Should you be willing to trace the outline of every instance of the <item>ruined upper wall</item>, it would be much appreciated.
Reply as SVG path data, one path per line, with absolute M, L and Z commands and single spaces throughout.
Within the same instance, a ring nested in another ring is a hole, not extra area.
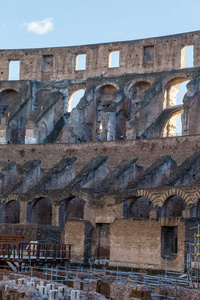
M 121 75 L 125 73 L 144 73 L 183 68 L 185 67 L 185 46 L 190 45 L 194 45 L 194 57 L 193 67 L 200 66 L 200 31 L 193 32 L 154 38 L 131 41 L 107 43 L 101 44 L 53 48 L 33 49 L 11 50 L 0 50 L 0 80 L 9 80 L 9 63 L 13 60 L 20 60 L 20 79 L 25 80 L 29 79 L 34 80 L 62 79 L 67 78 L 73 79 L 97 76 L 102 76 Z M 111 55 L 112 51 L 119 51 L 119 67 L 109 67 Z M 85 70 L 77 70 L 77 56 L 81 54 L 86 54 L 86 66 Z

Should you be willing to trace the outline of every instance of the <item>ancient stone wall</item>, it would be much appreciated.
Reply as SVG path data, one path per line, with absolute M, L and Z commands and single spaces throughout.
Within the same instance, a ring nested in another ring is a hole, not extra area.
M 65 227 L 65 243 L 71 244 L 72 246 L 72 251 L 71 256 L 72 254 L 71 262 L 76 263 L 81 263 L 85 262 L 85 259 L 89 258 L 91 254 L 91 234 L 92 226 L 89 222 L 81 220 L 70 220 L 66 222 Z
M 161 257 L 161 225 L 160 221 L 150 220 L 130 220 L 124 219 L 115 221 L 111 224 L 110 237 L 110 260 L 109 265 L 115 265 L 124 266 L 136 268 L 141 268 L 164 269 L 165 263 L 165 257 Z M 177 254 L 173 258 L 168 260 L 168 269 L 175 271 L 182 270 L 184 267 L 184 245 L 183 241 L 185 241 L 185 229 L 184 222 L 180 222 L 176 224 L 178 227 L 178 247 Z M 169 223 L 166 225 L 171 226 Z
M 118 75 L 126 73 L 143 73 L 154 72 L 164 70 L 185 68 L 184 57 L 185 46 L 190 45 L 194 45 L 194 66 L 198 66 L 200 62 L 199 50 L 200 46 L 200 33 L 197 31 L 188 33 L 173 35 L 169 36 L 132 41 L 107 43 L 103 44 L 90 45 L 67 47 L 35 49 L 5 50 L 0 50 L 0 58 L 1 80 L 9 80 L 9 62 L 15 60 L 20 60 L 20 79 L 25 80 L 29 79 L 36 80 L 47 80 L 69 78 L 73 79 L 78 78 L 82 78 L 105 75 L 105 76 Z M 119 61 L 117 65 L 112 65 L 112 56 L 115 51 L 119 51 Z M 85 55 L 85 65 L 79 67 L 79 61 L 84 53 Z
M 49 169 L 59 162 L 61 158 L 66 157 L 73 156 L 77 157 L 77 161 L 75 163 L 75 167 L 76 173 L 80 171 L 80 169 L 96 155 L 107 155 L 108 157 L 107 163 L 110 169 L 111 170 L 119 164 L 124 159 L 128 157 L 139 157 L 137 163 L 138 165 L 149 166 L 161 156 L 170 155 L 174 161 L 175 160 L 178 165 L 195 152 L 200 150 L 200 142 L 198 136 L 190 136 L 186 137 L 175 137 L 155 139 L 139 140 L 116 141 L 91 143 L 54 144 L 14 145 L 0 145 L 0 150 L 1 156 L 0 158 L 1 166 L 5 166 L 10 161 L 17 161 L 20 165 L 32 159 L 41 159 L 41 168 Z

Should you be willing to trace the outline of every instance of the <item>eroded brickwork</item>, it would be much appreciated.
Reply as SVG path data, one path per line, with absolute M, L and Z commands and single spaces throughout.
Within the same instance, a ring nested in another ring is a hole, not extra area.
M 199 137 L 200 64 L 200 31 L 177 35 L 133 41 L 58 48 L 17 50 L 0 50 L 0 143 L 0 170 L 0 219 L 2 235 L 6 233 L 6 227 L 10 235 L 24 235 L 29 239 L 42 240 L 55 239 L 59 244 L 61 230 L 65 230 L 65 242 L 72 244 L 72 262 L 79 263 L 104 259 L 114 266 L 155 269 L 159 270 L 165 268 L 165 255 L 170 254 L 168 268 L 175 271 L 184 268 L 188 242 L 191 238 L 189 231 L 189 219 L 194 218 L 197 223 L 200 217 L 199 167 L 200 147 Z M 20 80 L 8 81 L 9 65 L 12 60 L 20 60 Z M 179 84 L 188 81 L 186 93 L 181 104 L 176 103 Z M 193 63 L 186 69 L 185 62 L 185 48 L 193 44 Z M 74 93 L 82 89 L 84 93 L 76 107 L 70 110 Z M 181 115 L 182 124 L 181 137 L 175 137 L 176 120 Z M 119 54 L 119 65 L 113 65 L 112 58 L 113 54 Z M 85 58 L 85 68 L 80 67 L 79 62 L 80 58 Z M 36 144 L 23 144 L 28 141 Z M 32 228 L 30 237 L 27 233 Z

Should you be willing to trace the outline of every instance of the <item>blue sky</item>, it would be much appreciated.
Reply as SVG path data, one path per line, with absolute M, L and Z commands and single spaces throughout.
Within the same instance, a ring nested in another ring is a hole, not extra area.
M 19 0 L 7 0 L 1 5 L 0 16 L 0 49 L 32 48 L 66 46 L 107 42 L 129 40 L 179 33 L 198 30 L 199 26 L 200 0 L 167 1 L 149 0 L 138 1 L 132 0 L 101 0 L 97 1 L 93 0 L 35 0 L 31 1 Z

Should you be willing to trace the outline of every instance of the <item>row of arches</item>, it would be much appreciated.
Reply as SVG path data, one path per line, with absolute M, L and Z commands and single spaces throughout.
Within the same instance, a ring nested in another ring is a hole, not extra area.
M 28 204 L 27 209 L 27 223 L 34 223 L 44 225 L 52 225 L 52 216 L 53 212 L 52 201 L 48 198 L 40 197 L 42 198 L 36 199 L 33 202 Z M 84 207 L 85 201 L 80 198 L 74 197 L 73 199 L 65 203 L 65 205 L 59 205 L 59 223 L 60 227 L 64 228 L 64 223 L 65 225 L 66 220 L 76 218 L 83 219 L 84 211 Z M 20 200 L 11 200 L 6 203 L 1 205 L 0 223 L 9 223 L 16 224 L 20 223 Z
M 172 195 L 167 197 L 162 206 L 154 203 L 150 199 L 150 197 L 139 196 L 128 199 L 123 202 L 123 218 L 142 219 L 149 219 L 151 211 L 155 209 L 157 210 L 157 217 L 166 218 L 174 218 L 183 216 L 183 212 L 188 206 L 184 198 L 178 195 Z M 45 225 L 49 225 L 53 224 L 53 206 L 52 202 L 49 198 L 41 197 L 34 200 L 27 205 L 27 212 L 26 223 L 33 223 Z M 66 220 L 73 219 L 84 219 L 84 207 L 86 202 L 82 198 L 75 197 L 70 200 L 59 206 L 59 221 L 58 223 L 61 228 L 65 228 L 64 227 Z M 15 224 L 20 223 L 20 200 L 10 200 L 4 204 L 1 204 L 0 215 L 0 223 L 11 223 Z M 193 217 L 200 218 L 200 198 L 195 204 L 194 202 L 190 208 L 190 215 L 187 217 Z
M 145 197 L 136 197 L 134 198 L 124 202 L 124 217 L 126 218 L 141 219 L 149 219 L 150 215 L 150 213 L 153 209 L 153 204 L 149 198 Z M 164 203 L 162 207 L 158 207 L 158 212 L 157 217 L 166 218 L 170 218 L 181 217 L 183 211 L 186 207 L 186 203 L 184 199 L 179 196 L 175 195 L 170 197 L 164 202 Z M 198 202 L 193 208 L 192 215 L 190 216 L 196 217 L 200 217 L 200 202 Z
M 145 130 L 144 126 L 136 125 L 138 119 L 141 118 L 141 106 L 142 102 L 151 90 L 154 82 L 141 79 L 129 84 L 128 87 L 123 87 L 126 95 L 118 97 L 116 102 L 116 92 L 120 89 L 114 82 L 109 82 L 102 86 L 97 86 L 94 97 L 94 105 L 96 112 L 96 126 L 94 123 L 96 134 L 100 136 L 102 140 L 107 140 L 114 135 L 114 139 L 118 139 L 122 136 L 125 138 L 127 129 L 127 122 L 130 122 L 135 129 L 136 132 Z M 169 80 L 168 82 L 164 83 L 164 88 L 163 101 L 161 110 L 170 107 L 183 104 L 183 97 L 187 90 L 185 85 L 189 82 L 187 77 L 178 77 Z M 183 113 L 183 107 L 173 112 L 163 126 L 161 136 L 166 136 L 181 135 L 182 131 L 181 121 L 181 117 Z M 9 125 L 10 129 L 10 139 L 12 143 L 18 143 L 23 142 L 23 137 L 21 137 L 25 130 L 25 126 L 23 116 L 20 116 Z M 0 91 L 0 121 L 6 111 L 18 94 L 18 91 L 10 88 Z M 66 98 L 66 110 L 64 113 L 70 113 L 78 104 L 80 100 L 85 94 L 85 89 L 83 87 L 70 90 L 69 98 Z M 38 142 L 42 142 L 49 133 L 46 122 L 42 122 L 38 129 Z M 145 123 L 151 123 L 152 121 L 148 115 L 145 115 Z M 37 98 L 31 107 L 34 109 L 38 106 Z M 116 104 L 121 102 L 120 106 L 116 110 Z
M 116 139 L 119 139 L 121 136 L 126 137 L 127 122 L 132 122 L 131 126 L 136 126 L 135 132 L 145 131 L 145 127 L 137 124 L 138 119 L 141 118 L 142 101 L 150 91 L 152 87 L 152 82 L 141 80 L 129 86 L 127 90 L 127 98 L 123 100 L 120 108 L 115 111 L 114 104 L 115 93 L 119 88 L 112 84 L 107 84 L 101 87 L 97 87 L 95 99 L 97 119 L 96 131 L 102 140 L 109 140 L 109 136 L 112 135 L 112 131 L 108 136 L 108 124 L 111 120 L 108 115 L 109 112 L 112 119 L 112 112 L 116 112 L 116 119 L 113 125 L 116 131 L 114 134 Z M 182 77 L 170 79 L 165 85 L 162 106 L 160 111 L 170 107 L 180 106 L 174 111 L 173 111 L 163 125 L 160 136 L 167 137 L 177 135 L 182 135 L 183 129 L 181 117 L 183 119 L 183 98 L 187 91 L 186 86 L 189 82 L 188 78 Z M 69 98 L 69 102 L 71 106 L 71 109 L 75 107 L 84 94 L 84 89 L 72 93 L 72 97 Z M 152 124 L 151 116 L 146 115 L 144 123 Z M 73 106 L 73 98 L 77 98 L 76 99 Z

